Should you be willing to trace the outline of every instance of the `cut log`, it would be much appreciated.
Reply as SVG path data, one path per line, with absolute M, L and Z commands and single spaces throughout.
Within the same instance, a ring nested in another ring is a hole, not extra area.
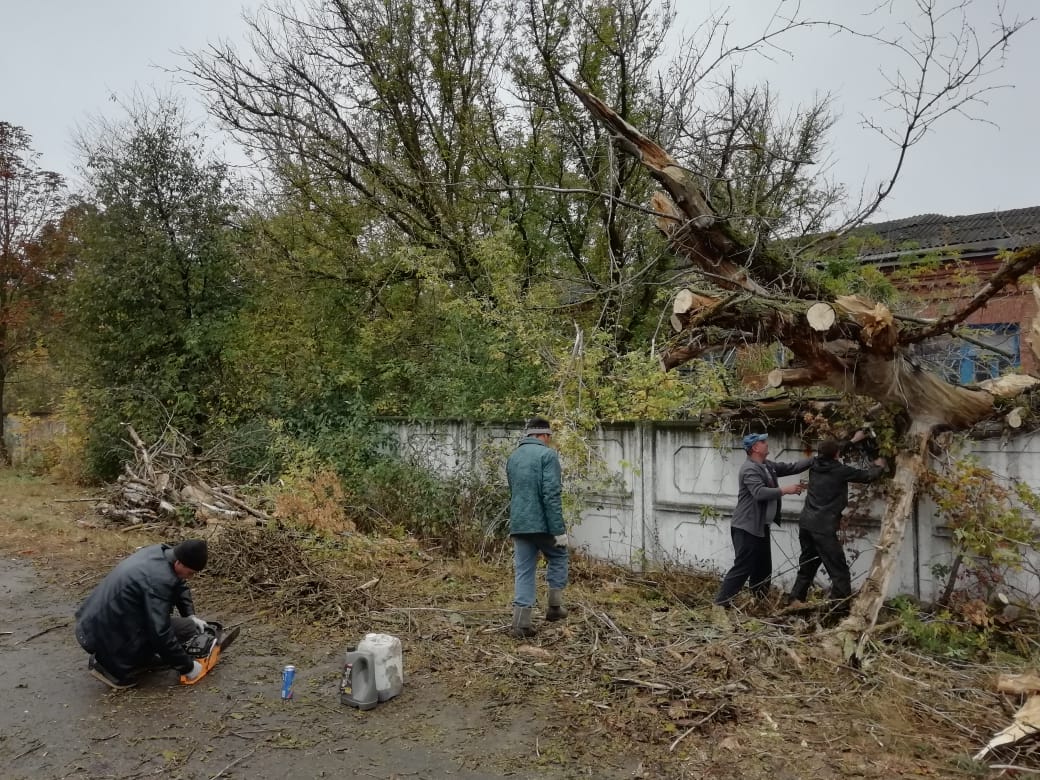
M 678 314 L 672 314 L 669 321 L 673 330 L 677 333 L 681 332 L 685 328 L 682 321 Z
M 770 371 L 767 377 L 767 386 L 774 388 L 778 388 L 786 386 L 805 386 L 822 383 L 827 377 L 827 372 L 811 367 L 800 367 L 798 368 L 777 368 Z
M 1040 674 L 1034 673 L 1023 673 L 1021 674 L 1003 674 L 999 676 L 996 687 L 997 692 L 1018 695 L 1040 693 Z
M 708 308 L 716 305 L 720 302 L 718 298 L 702 295 L 685 288 L 678 292 L 673 303 L 673 314 L 685 314 L 694 310 L 698 310 Z
M 806 318 L 810 326 L 815 330 L 819 332 L 825 333 L 833 327 L 837 319 L 834 309 L 830 304 L 823 302 L 818 302 L 810 306 L 806 313 Z
M 1024 407 L 1016 407 L 1007 414 L 1005 418 L 1008 427 L 1015 429 L 1020 428 L 1024 422 L 1024 418 L 1028 410 Z
M 979 761 L 994 748 L 1015 743 L 1040 731 L 1040 696 L 1031 696 L 1013 717 L 1012 723 L 993 737 L 974 757 L 974 761 Z
M 979 382 L 976 386 L 999 398 L 1013 398 L 1035 387 L 1040 383 L 1040 379 L 1031 376 L 1020 374 L 1009 374 L 1004 376 Z

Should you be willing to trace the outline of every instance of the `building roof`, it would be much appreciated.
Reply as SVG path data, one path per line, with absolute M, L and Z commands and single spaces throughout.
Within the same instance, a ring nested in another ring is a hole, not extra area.
M 941 249 L 957 250 L 970 254 L 980 253 L 990 250 L 1015 249 L 1040 243 L 1040 206 L 1004 211 L 998 211 L 959 216 L 949 216 L 938 214 L 924 214 L 885 222 L 862 225 L 855 233 L 878 235 L 884 244 L 861 259 L 876 260 L 925 251 Z

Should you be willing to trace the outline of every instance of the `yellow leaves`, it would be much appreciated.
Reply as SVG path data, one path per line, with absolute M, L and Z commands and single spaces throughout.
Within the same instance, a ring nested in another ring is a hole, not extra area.
M 284 486 L 275 495 L 275 517 L 299 526 L 327 534 L 356 530 L 355 525 L 344 513 L 345 498 L 342 486 L 336 473 L 329 468 L 317 472 L 283 478 Z
M 987 604 L 980 599 L 973 599 L 959 605 L 959 610 L 962 616 L 974 625 L 981 628 L 985 628 L 993 625 L 993 619 L 989 612 Z
M 1032 545 L 1035 541 L 1032 518 L 1040 507 L 1040 498 L 1026 485 L 1020 482 L 1004 483 L 990 470 L 971 458 L 960 458 L 946 463 L 941 471 L 928 473 L 924 478 L 924 487 L 942 514 L 946 525 L 951 529 L 957 548 L 971 558 L 977 567 L 1000 565 L 1019 566 L 1022 556 L 1021 547 Z

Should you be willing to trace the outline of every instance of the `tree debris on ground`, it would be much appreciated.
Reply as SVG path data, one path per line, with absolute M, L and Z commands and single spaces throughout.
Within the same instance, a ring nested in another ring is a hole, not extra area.
M 1013 714 L 1012 723 L 998 732 L 973 758 L 979 762 L 998 747 L 1014 745 L 1040 732 L 1040 677 L 1034 673 L 1000 675 L 996 687 L 1000 693 L 1019 695 L 1028 695 L 1027 701 Z
M 270 521 L 270 514 L 239 495 L 239 487 L 219 483 L 217 464 L 209 463 L 207 458 L 195 456 L 193 444 L 176 430 L 169 428 L 151 445 L 146 444 L 131 425 L 126 428 L 133 459 L 124 461 L 123 472 L 108 489 L 106 498 L 96 506 L 98 513 L 109 520 L 135 527 L 147 525 L 183 524 L 187 518 L 199 524 L 245 520 Z
M 992 688 L 993 677 L 1014 670 L 1013 658 L 1004 664 L 956 661 L 923 653 L 899 619 L 887 619 L 873 632 L 868 660 L 857 670 L 824 653 L 825 638 L 836 631 L 823 608 L 787 614 L 751 602 L 726 613 L 711 606 L 716 579 L 676 568 L 641 574 L 575 556 L 568 590 L 570 617 L 559 623 L 541 622 L 538 636 L 520 643 L 507 636 L 509 565 L 504 553 L 496 566 L 450 561 L 425 553 L 416 541 L 348 535 L 332 540 L 285 529 L 229 526 L 213 529 L 211 564 L 200 584 L 209 589 L 218 579 L 225 609 L 263 614 L 324 636 L 356 637 L 372 630 L 400 635 L 408 651 L 408 662 L 457 683 L 461 696 L 486 698 L 489 706 L 522 698 L 553 702 L 564 734 L 601 733 L 641 755 L 648 776 L 681 776 L 679 766 L 716 766 L 719 778 L 768 776 L 771 751 L 812 767 L 824 757 L 841 777 L 958 776 L 978 749 L 1007 716 L 1003 694 Z M 1004 746 L 1000 760 L 1040 770 L 1040 758 Z M 741 765 L 727 770 L 717 766 L 725 754 Z

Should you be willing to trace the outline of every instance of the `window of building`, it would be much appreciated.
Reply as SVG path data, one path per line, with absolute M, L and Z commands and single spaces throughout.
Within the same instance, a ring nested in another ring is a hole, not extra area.
M 962 384 L 970 384 L 999 376 L 1011 369 L 1020 367 L 1020 326 L 1014 323 L 996 323 L 992 324 L 963 326 L 962 332 L 971 337 L 971 342 L 953 337 L 945 337 L 931 340 L 926 344 L 916 346 L 914 354 L 925 366 L 937 372 L 947 381 Z

